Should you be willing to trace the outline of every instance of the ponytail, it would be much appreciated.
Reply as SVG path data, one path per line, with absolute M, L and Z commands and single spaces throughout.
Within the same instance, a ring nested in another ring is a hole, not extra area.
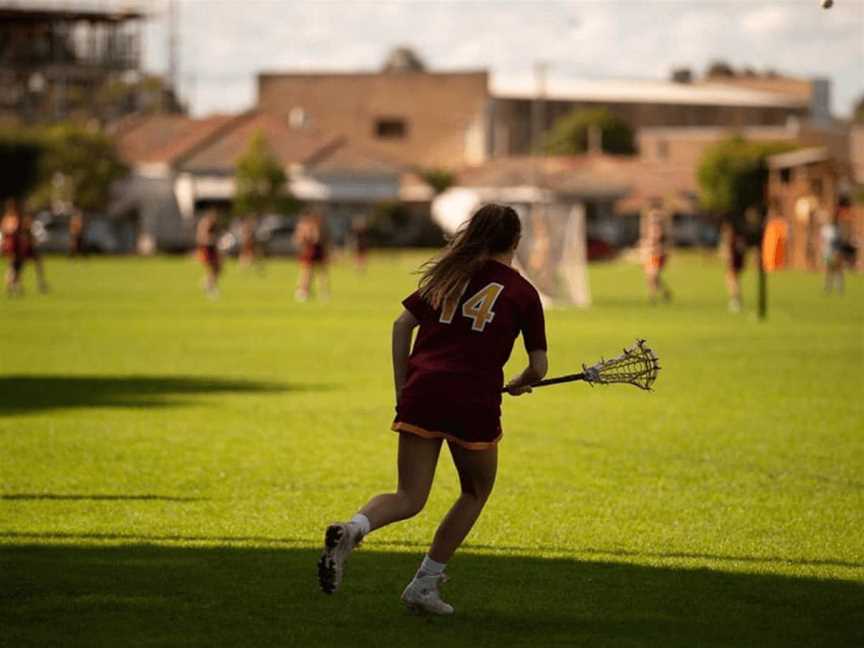
M 518 215 L 512 207 L 488 203 L 482 207 L 464 224 L 459 228 L 441 254 L 422 265 L 420 269 L 419 294 L 437 310 L 446 300 L 458 297 L 472 277 L 491 256 L 512 250 L 518 243 L 521 232 L 521 226 Z

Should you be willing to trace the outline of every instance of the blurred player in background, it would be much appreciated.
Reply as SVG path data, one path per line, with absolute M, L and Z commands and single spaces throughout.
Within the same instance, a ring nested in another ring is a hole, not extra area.
M 5 276 L 5 288 L 8 296 L 16 296 L 21 294 L 21 271 L 24 260 L 24 249 L 22 233 L 23 225 L 18 201 L 14 199 L 8 199 L 5 204 L 5 208 L 0 227 L 2 234 L 2 253 L 9 260 Z
M 729 302 L 728 307 L 731 312 L 740 312 L 742 307 L 740 281 L 740 275 L 744 267 L 747 244 L 746 238 L 731 221 L 725 221 L 721 227 L 721 253 L 726 269 L 725 276 Z
M 369 239 L 369 230 L 366 218 L 362 216 L 352 219 L 351 242 L 354 254 L 356 268 L 361 274 L 365 273 L 368 259 Z
M 659 295 L 664 301 L 670 301 L 672 296 L 670 289 L 663 280 L 662 273 L 668 259 L 666 224 L 665 212 L 661 209 L 661 202 L 654 200 L 644 216 L 643 246 L 644 264 L 649 294 L 650 303 L 656 303 Z
M 208 210 L 199 221 L 196 228 L 196 242 L 198 259 L 205 267 L 205 277 L 203 283 L 203 287 L 207 295 L 212 298 L 218 297 L 218 280 L 221 270 L 221 264 L 218 247 L 219 224 L 214 210 Z
M 491 204 L 481 207 L 456 234 L 442 254 L 424 265 L 418 289 L 403 301 L 404 310 L 394 323 L 392 345 L 397 412 L 392 428 L 399 433 L 397 492 L 374 496 L 349 522 L 330 525 L 325 533 L 325 550 L 319 562 L 319 581 L 324 593 L 334 593 L 341 583 L 345 559 L 367 533 L 413 516 L 422 511 L 430 491 L 442 443 L 446 440 L 460 479 L 461 495 L 438 526 L 430 550 L 401 596 L 410 609 L 437 614 L 453 614 L 453 608 L 440 598 L 439 585 L 445 581 L 444 567 L 475 524 L 492 490 L 497 472 L 497 444 L 501 437 L 500 410 L 504 366 L 521 332 L 530 365 L 505 387 L 512 396 L 527 393 L 546 373 L 547 365 L 544 315 L 537 290 L 510 265 L 521 235 L 519 216 L 511 207 Z M 419 326 L 415 342 L 411 350 L 412 332 Z M 362 457 L 351 461 L 362 465 Z
M 825 278 L 824 289 L 827 295 L 833 291 L 842 294 L 844 290 L 844 267 L 846 260 L 848 246 L 844 239 L 842 227 L 843 222 L 850 208 L 850 201 L 845 197 L 841 197 L 838 201 L 837 208 L 828 221 L 822 225 L 820 233 L 822 244 L 822 255 L 825 266 Z
M 301 216 L 294 231 L 294 242 L 298 252 L 298 259 L 300 263 L 300 269 L 295 297 L 299 301 L 307 301 L 313 294 L 313 283 L 317 277 L 318 290 L 322 299 L 329 299 L 329 287 L 328 264 L 329 250 L 329 235 L 324 217 L 316 211 L 306 211 Z
M 84 238 L 86 226 L 83 215 L 80 211 L 76 210 L 71 216 L 69 222 L 69 256 L 74 257 L 84 255 L 86 251 L 84 245 Z
M 21 241 L 23 262 L 32 261 L 35 270 L 38 288 L 40 292 L 44 293 L 48 292 L 48 286 L 45 276 L 44 268 L 41 256 L 38 249 L 38 243 L 35 231 L 35 222 L 31 214 L 25 211 L 21 218 Z

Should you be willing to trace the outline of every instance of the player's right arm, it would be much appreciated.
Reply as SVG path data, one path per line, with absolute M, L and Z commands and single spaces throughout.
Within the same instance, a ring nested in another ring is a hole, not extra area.
M 511 395 L 516 396 L 531 392 L 531 386 L 543 379 L 547 372 L 548 368 L 547 346 L 545 330 L 545 320 L 541 302 L 536 290 L 532 288 L 525 298 L 521 327 L 525 347 L 529 360 L 528 367 L 506 384 L 505 388 Z
M 407 379 L 408 367 L 408 360 L 410 353 L 413 329 L 419 325 L 419 320 L 406 308 L 393 323 L 392 340 L 392 354 L 396 400 L 398 402 L 401 391 Z

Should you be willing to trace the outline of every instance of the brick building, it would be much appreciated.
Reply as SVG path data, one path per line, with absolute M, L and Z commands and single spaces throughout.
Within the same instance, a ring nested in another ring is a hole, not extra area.
M 771 216 L 780 217 L 785 221 L 787 235 L 785 260 L 787 267 L 815 270 L 823 268 L 821 228 L 837 214 L 838 198 L 850 189 L 853 170 L 848 161 L 835 159 L 827 147 L 811 147 L 769 157 L 768 203 Z M 838 224 L 844 240 L 854 243 L 858 249 L 857 265 L 860 269 L 864 261 L 861 246 L 864 241 L 864 211 L 858 205 L 847 212 Z
M 387 71 L 364 73 L 265 73 L 258 76 L 258 110 L 278 115 L 294 128 L 344 136 L 353 143 L 379 152 L 416 167 L 427 168 L 449 168 L 482 162 L 488 154 L 488 117 L 489 111 L 488 76 L 486 71 L 453 72 Z

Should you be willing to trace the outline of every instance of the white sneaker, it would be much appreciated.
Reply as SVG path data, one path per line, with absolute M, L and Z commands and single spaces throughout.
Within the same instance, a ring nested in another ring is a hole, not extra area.
M 329 526 L 325 533 L 325 548 L 318 562 L 318 575 L 320 587 L 324 593 L 331 594 L 335 592 L 341 584 L 344 568 L 344 564 L 351 552 L 362 540 L 362 536 L 356 526 L 346 523 L 336 523 Z
M 443 573 L 436 575 L 416 575 L 408 585 L 400 598 L 412 612 L 436 614 L 441 615 L 449 615 L 454 613 L 454 608 L 440 598 L 440 594 L 438 590 L 439 584 L 445 583 L 449 578 Z

